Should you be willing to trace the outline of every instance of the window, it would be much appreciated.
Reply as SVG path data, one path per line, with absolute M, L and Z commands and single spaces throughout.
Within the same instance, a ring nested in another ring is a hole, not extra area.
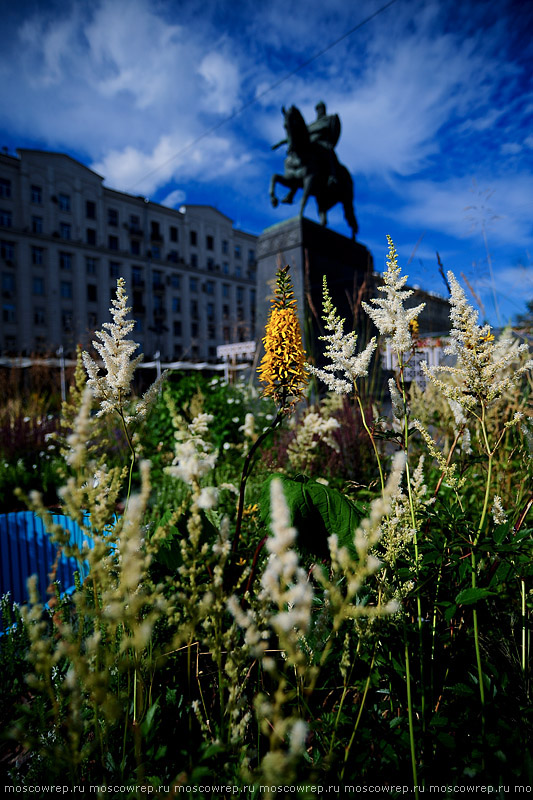
M 182 324 L 180 320 L 175 320 L 173 323 L 173 335 L 179 337 L 182 335 Z
M 109 272 L 110 278 L 117 279 L 120 275 L 120 262 L 110 261 L 109 264 Z M 113 293 L 113 299 L 114 297 L 114 291 Z
M 234 255 L 236 259 L 240 259 L 241 257 L 241 246 L 239 245 L 235 245 L 234 251 Z
M 198 304 L 198 300 L 194 299 L 190 301 L 190 314 L 192 319 L 198 319 L 199 315 Z
M 2 317 L 4 322 L 9 323 L 16 323 L 16 309 L 14 304 L 10 303 L 3 303 L 3 310 Z
M 175 313 L 180 313 L 181 311 L 181 298 L 176 296 L 175 295 L 172 299 L 172 311 Z
M 229 273 L 229 263 L 227 262 L 223 262 L 223 274 L 228 275 Z
M 45 290 L 44 278 L 40 276 L 33 276 L 32 288 L 33 294 L 37 296 L 44 296 Z
M 133 287 L 144 287 L 143 272 L 142 268 L 137 266 L 132 266 L 132 283 Z
M 130 243 L 130 251 L 132 255 L 140 255 L 140 241 L 136 239 L 132 239 Z
M 215 325 L 211 324 L 209 324 L 207 328 L 207 338 L 211 340 L 215 339 L 216 338 Z
M 132 302 L 133 312 L 135 315 L 144 314 L 146 309 L 143 303 L 143 296 L 142 292 L 138 291 L 133 291 L 133 295 Z
M 15 275 L 11 272 L 4 272 L 1 279 L 3 296 L 12 295 L 15 291 Z
M 251 249 L 249 250 L 248 251 L 248 265 L 251 266 L 255 265 L 255 250 Z
M 178 230 L 176 226 L 170 226 L 170 239 L 173 243 L 178 241 Z
M 236 292 L 236 298 L 237 304 L 242 304 L 244 300 L 244 290 L 242 286 L 238 286 Z
M 236 265 L 235 268 L 235 276 L 240 278 L 241 276 L 241 267 L 240 265 Z
M 114 227 L 118 227 L 119 221 L 119 217 L 118 210 L 113 208 L 107 208 L 107 219 L 108 225 Z
M 6 210 L 0 209 L 0 226 L 8 227 L 12 227 L 12 213 L 10 210 Z
M 173 263 L 177 263 L 178 261 L 178 251 L 176 250 L 171 250 L 167 255 L 167 259 Z
M 153 306 L 154 314 L 161 315 L 164 309 L 163 301 L 163 297 L 160 295 L 155 295 L 153 298 Z
M 206 238 L 206 249 L 212 251 L 214 248 L 214 237 L 211 235 L 207 235 Z
M 172 288 L 179 289 L 181 284 L 180 275 L 177 273 L 172 273 L 171 276 L 171 284 Z
M 162 235 L 161 237 L 159 222 L 155 221 L 151 221 L 150 226 L 151 224 L 151 239 L 157 241 L 161 241 L 162 239 Z
M 33 317 L 35 325 L 41 325 L 41 326 L 46 324 L 45 311 L 44 307 L 35 307 Z
M 32 264 L 38 266 L 42 266 L 44 263 L 44 249 L 36 246 L 31 246 L 31 252 Z
M 113 235 L 109 235 L 108 240 L 108 249 L 113 250 L 115 251 L 119 249 L 119 241 L 117 236 Z
M 88 274 L 95 275 L 97 271 L 97 260 L 94 258 L 90 257 L 86 257 L 85 261 L 86 267 L 86 273 Z
M 152 243 L 151 254 L 153 259 L 160 260 L 161 256 L 161 250 L 159 245 L 153 244 Z
M 96 329 L 97 325 L 97 315 L 96 313 L 91 311 L 92 312 L 88 312 L 87 318 L 88 328 L 90 331 L 94 331 Z
M 210 280 L 208 280 L 205 285 L 206 293 L 206 294 L 210 295 L 214 295 L 215 291 L 215 285 L 214 281 Z
M 214 303 L 210 302 L 209 302 L 206 307 L 207 319 L 212 322 L 215 318 L 215 308 Z
M 223 240 L 222 243 L 222 252 L 224 255 L 228 255 L 229 251 L 229 245 L 227 240 Z
M 140 218 L 138 215 L 132 214 L 130 216 L 130 232 L 135 233 L 139 233 L 141 232 L 140 225 Z
M 222 308 L 222 311 L 223 317 L 225 320 L 229 319 L 230 313 L 230 309 L 229 305 L 225 304 L 224 304 Z
M 0 178 L 0 197 L 11 198 L 11 181 L 8 179 Z
M 14 243 L 7 241 L 0 241 L 0 254 L 1 258 L 7 262 L 14 262 Z
M 67 299 L 72 299 L 73 295 L 72 284 L 70 281 L 61 281 L 60 286 L 60 294 L 62 298 Z
M 96 203 L 93 201 L 88 201 L 90 200 L 86 201 L 86 217 L 89 219 L 96 219 Z
M 59 265 L 61 270 L 68 270 L 68 271 L 72 270 L 72 254 L 63 252 L 59 252 Z
M 198 282 L 197 278 L 191 277 L 190 276 L 189 283 L 189 288 L 190 292 L 197 292 L 198 290 Z
M 196 253 L 192 253 L 190 258 L 191 266 L 195 268 L 197 268 L 198 264 L 198 258 Z
M 70 212 L 71 208 L 70 201 L 70 196 L 64 193 L 60 193 L 58 196 L 58 202 L 59 210 L 63 212 Z
M 33 215 L 32 218 L 32 232 L 35 234 L 42 234 L 43 230 L 43 217 Z
M 222 284 L 222 294 L 224 298 L 229 298 L 230 296 L 230 288 L 229 284 Z
M 42 204 L 42 187 L 37 185 L 31 185 L 31 202 L 35 204 Z
M 93 284 L 88 284 L 87 287 L 87 300 L 90 302 L 97 302 L 97 285 Z
M 215 262 L 213 257 L 209 257 L 207 260 L 207 267 L 208 271 L 213 272 L 215 267 Z
M 199 330 L 199 326 L 197 322 L 191 322 L 191 337 L 194 338 L 198 337 Z
M 88 245 L 92 245 L 92 246 L 96 245 L 96 230 L 91 228 L 87 228 L 86 231 L 86 240 Z
M 69 240 L 71 239 L 71 226 L 69 223 L 61 222 L 59 228 L 60 226 L 60 237 L 64 239 Z
M 239 306 L 237 309 L 237 320 L 239 321 L 243 321 L 244 319 L 244 310 L 242 306 Z
M 64 332 L 71 332 L 73 329 L 73 315 L 71 311 L 64 310 L 61 314 L 62 324 L 62 328 Z
M 154 270 L 152 274 L 152 284 L 153 288 L 163 288 L 163 275 L 162 271 L 158 270 Z
M 197 244 L 197 235 L 196 231 L 191 230 L 190 233 L 190 245 L 192 246 L 196 246 Z
M 174 359 L 179 359 L 182 357 L 183 349 L 181 345 L 179 344 L 175 344 L 174 347 Z M 180 335 L 182 334 L 178 334 L 176 335 Z

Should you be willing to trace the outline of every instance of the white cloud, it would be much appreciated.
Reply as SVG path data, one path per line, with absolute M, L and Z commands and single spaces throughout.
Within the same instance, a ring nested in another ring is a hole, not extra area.
M 171 208 L 176 208 L 183 204 L 186 198 L 186 192 L 182 190 L 176 189 L 166 196 L 164 199 L 160 201 L 161 205 Z
M 413 227 L 421 226 L 459 237 L 481 236 L 481 227 L 484 223 L 489 239 L 501 244 L 507 243 L 520 246 L 530 246 L 533 236 L 533 228 L 531 218 L 531 183 L 529 175 L 504 177 L 485 176 L 477 182 L 482 189 L 473 191 L 472 177 L 452 178 L 442 182 L 415 180 L 396 187 L 403 195 L 406 205 L 396 213 L 403 222 Z M 491 195 L 488 199 L 484 188 L 486 186 Z
M 240 82 L 238 70 L 236 64 L 231 62 L 227 54 L 212 52 L 204 57 L 198 66 L 198 73 L 205 81 L 207 90 L 202 100 L 203 106 L 209 111 L 226 114 L 234 110 L 238 102 Z
M 515 155 L 522 151 L 522 145 L 518 143 L 514 142 L 508 142 L 503 144 L 502 143 L 500 150 L 503 155 Z
M 147 153 L 137 148 L 129 146 L 120 150 L 112 150 L 100 161 L 92 164 L 91 168 L 106 177 L 106 182 L 115 188 L 151 195 L 158 187 L 174 179 L 181 183 L 191 179 L 208 182 L 239 171 L 250 162 L 250 154 L 236 152 L 230 139 L 213 135 L 196 143 L 184 142 L 178 135 L 174 136 L 163 136 L 156 142 L 152 151 Z

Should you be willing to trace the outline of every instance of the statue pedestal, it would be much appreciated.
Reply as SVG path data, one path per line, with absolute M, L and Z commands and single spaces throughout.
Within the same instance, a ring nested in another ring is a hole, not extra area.
M 369 250 L 363 245 L 305 218 L 296 217 L 265 229 L 259 238 L 256 249 L 257 259 L 257 294 L 256 327 L 258 341 L 259 357 L 263 355 L 262 339 L 270 310 L 276 271 L 281 266 L 289 264 L 308 361 L 321 365 L 323 345 L 317 338 L 324 333 L 322 323 L 323 287 L 323 276 L 326 275 L 329 292 L 340 316 L 346 320 L 344 331 L 358 330 L 358 321 L 367 315 L 359 313 L 361 299 L 367 299 L 371 286 L 373 270 L 373 258 Z

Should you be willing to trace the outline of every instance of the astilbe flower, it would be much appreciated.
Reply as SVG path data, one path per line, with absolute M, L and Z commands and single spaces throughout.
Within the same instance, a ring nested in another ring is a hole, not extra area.
M 410 350 L 413 342 L 413 328 L 412 323 L 425 307 L 424 303 L 412 308 L 404 308 L 404 301 L 413 294 L 412 290 L 403 289 L 408 276 L 401 277 L 401 270 L 397 262 L 397 253 L 391 237 L 387 236 L 389 247 L 387 265 L 387 269 L 383 274 L 383 285 L 377 287 L 379 291 L 385 293 L 386 297 L 374 299 L 370 301 L 375 307 L 373 307 L 363 301 L 362 305 L 371 318 L 381 334 L 390 339 L 393 349 L 400 354 Z
M 296 529 L 290 525 L 290 513 L 283 492 L 281 481 L 274 477 L 270 487 L 271 501 L 272 531 L 273 535 L 267 539 L 266 545 L 270 556 L 261 579 L 262 591 L 261 596 L 278 606 L 278 613 L 273 615 L 270 620 L 271 625 L 277 633 L 286 634 L 292 631 L 305 632 L 310 625 L 313 589 L 303 568 L 299 565 L 298 554 L 293 548 L 297 535 Z
M 176 441 L 175 448 L 175 456 L 172 466 L 166 467 L 166 472 L 172 476 L 182 479 L 186 483 L 193 485 L 203 476 L 207 474 L 216 465 L 217 453 L 210 444 L 204 438 L 209 432 L 209 424 L 213 419 L 212 415 L 201 413 L 195 417 L 187 427 L 187 430 L 178 429 L 175 434 Z M 207 497 L 205 493 L 201 498 L 207 502 Z
M 480 326 L 477 324 L 478 314 L 469 304 L 463 290 L 457 281 L 453 273 L 449 270 L 448 279 L 451 291 L 450 302 L 451 306 L 450 317 L 452 324 L 450 335 L 450 343 L 444 351 L 457 357 L 455 366 L 440 365 L 429 368 L 424 361 L 421 365 L 422 370 L 433 383 L 440 388 L 445 396 L 469 411 L 475 411 L 480 404 L 486 406 L 502 396 L 505 391 L 517 383 L 521 376 L 533 367 L 533 361 L 529 360 L 514 370 L 509 368 L 528 350 L 527 344 L 516 346 L 509 340 L 495 342 L 489 325 Z M 449 374 L 453 381 L 441 381 L 436 375 L 445 373 Z
M 333 432 L 341 427 L 339 422 L 333 417 L 326 418 L 318 411 L 309 410 L 304 416 L 302 424 L 298 426 L 296 435 L 286 448 L 289 461 L 293 469 L 303 471 L 310 466 L 317 454 L 317 448 L 321 442 L 336 452 L 340 452 L 339 444 L 333 437 Z
M 96 416 L 102 416 L 110 412 L 116 412 L 124 416 L 125 422 L 129 423 L 134 419 L 144 419 L 156 397 L 164 375 L 159 378 L 136 404 L 135 411 L 130 415 L 124 415 L 124 404 L 131 391 L 131 383 L 134 371 L 144 355 L 132 356 L 140 345 L 127 338 L 135 326 L 135 321 L 126 319 L 131 310 L 127 305 L 128 296 L 125 291 L 125 280 L 121 276 L 117 280 L 116 296 L 111 302 L 111 310 L 112 322 L 102 323 L 105 330 L 97 331 L 96 335 L 101 341 L 93 341 L 93 345 L 104 362 L 105 375 L 99 375 L 99 366 L 86 351 L 81 355 L 88 377 L 87 384 L 92 391 L 95 398 L 100 400 L 100 408 Z
M 303 390 L 307 382 L 304 365 L 305 355 L 292 284 L 288 274 L 289 265 L 277 271 L 275 292 L 263 342 L 266 351 L 259 369 L 260 381 L 265 384 L 262 395 L 271 397 L 286 411 L 303 396 Z
M 331 363 L 327 364 L 323 369 L 307 364 L 307 370 L 318 377 L 327 385 L 329 389 L 339 394 L 347 394 L 351 392 L 357 378 L 367 377 L 369 364 L 373 353 L 378 345 L 374 336 L 365 349 L 356 355 L 357 336 L 354 332 L 344 333 L 344 319 L 340 318 L 334 305 L 328 290 L 326 276 L 323 277 L 323 313 L 324 327 L 329 333 L 319 338 L 327 343 L 323 354 Z

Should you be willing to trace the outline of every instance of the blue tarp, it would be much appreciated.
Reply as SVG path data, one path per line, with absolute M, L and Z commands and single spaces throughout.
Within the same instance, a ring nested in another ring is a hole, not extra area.
M 45 592 L 51 581 L 49 575 L 57 557 L 58 547 L 51 542 L 42 520 L 29 510 L 4 514 L 0 514 L 0 597 L 10 591 L 11 601 L 22 604 L 28 602 L 27 579 L 33 575 L 37 575 L 37 586 L 41 602 L 45 603 L 49 598 Z M 88 564 L 61 554 L 58 564 L 55 580 L 60 581 L 62 593 L 74 586 L 74 572 L 79 571 L 83 581 L 89 571 Z M 85 534 L 77 523 L 62 514 L 51 514 L 51 522 L 58 524 L 70 532 L 70 544 L 76 544 L 80 549 L 85 541 L 89 548 L 93 547 L 92 539 Z

